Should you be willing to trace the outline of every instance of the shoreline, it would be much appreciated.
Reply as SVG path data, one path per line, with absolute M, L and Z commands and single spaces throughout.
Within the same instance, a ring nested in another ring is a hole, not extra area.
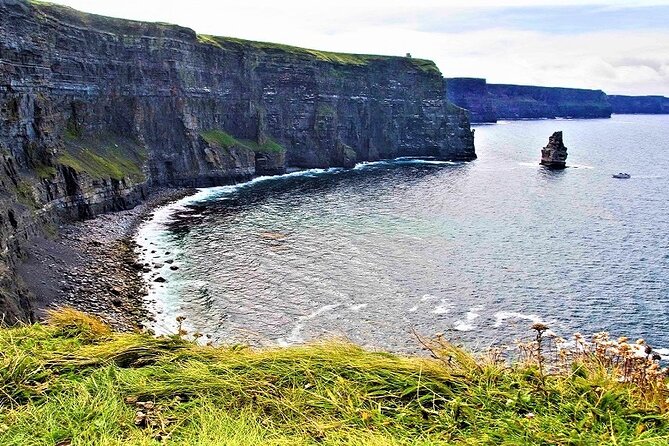
M 88 220 L 65 223 L 61 225 L 55 238 L 37 237 L 28 243 L 26 257 L 17 269 L 19 274 L 34 297 L 33 302 L 35 315 L 38 320 L 43 320 L 49 310 L 64 307 L 69 307 L 98 316 L 113 328 L 120 331 L 132 331 L 144 328 L 144 323 L 152 318 L 146 304 L 147 286 L 141 271 L 145 267 L 136 251 L 135 234 L 140 225 L 153 215 L 155 209 L 194 193 L 195 189 L 159 189 L 150 194 L 146 200 L 130 210 L 102 214 Z

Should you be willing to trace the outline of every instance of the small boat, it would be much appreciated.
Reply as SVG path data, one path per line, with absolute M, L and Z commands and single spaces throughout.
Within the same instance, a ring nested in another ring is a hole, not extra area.
M 612 177 L 618 179 L 627 179 L 631 178 L 631 175 L 627 173 L 625 173 L 619 172 L 621 173 L 613 174 Z

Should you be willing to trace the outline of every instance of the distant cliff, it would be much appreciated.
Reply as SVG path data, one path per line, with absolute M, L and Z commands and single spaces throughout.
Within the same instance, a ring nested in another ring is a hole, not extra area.
M 669 98 L 661 96 L 635 96 L 609 95 L 608 99 L 613 109 L 613 113 L 620 114 L 669 114 Z
M 411 58 L 329 53 L 274 44 L 200 35 L 189 29 L 171 25 L 115 19 L 82 13 L 66 7 L 22 0 L 0 0 L 0 311 L 6 320 L 25 318 L 29 305 L 10 274 L 24 241 L 64 216 L 78 218 L 136 205 L 155 186 L 209 186 L 242 180 L 257 174 L 281 173 L 288 167 L 350 166 L 359 161 L 408 156 L 429 156 L 451 160 L 471 160 L 476 156 L 466 111 L 444 101 L 442 77 L 434 62 Z
M 609 118 L 611 114 L 611 107 L 604 92 L 600 90 L 592 90 L 568 88 L 543 87 L 497 84 L 488 84 L 488 91 L 497 119 L 553 118 L 561 117 L 566 118 Z
M 469 111 L 472 122 L 495 122 L 499 119 L 577 118 L 609 118 L 611 113 L 626 114 L 669 114 L 669 98 L 661 96 L 635 96 L 607 95 L 600 90 L 494 84 L 489 84 L 483 78 L 445 78 L 445 93 L 447 100 Z
M 446 78 L 445 83 L 445 89 L 446 97 L 454 103 L 470 111 L 472 122 L 494 122 L 498 119 L 516 119 L 561 118 L 608 118 L 611 114 L 611 106 L 607 100 L 606 94 L 600 90 L 594 90 L 498 84 L 488 84 L 485 79 L 465 78 Z
M 490 94 L 488 90 L 488 85 L 485 79 L 479 78 L 450 78 L 445 80 L 445 90 L 447 100 L 457 105 L 470 111 L 472 122 L 496 122 L 497 117 Z

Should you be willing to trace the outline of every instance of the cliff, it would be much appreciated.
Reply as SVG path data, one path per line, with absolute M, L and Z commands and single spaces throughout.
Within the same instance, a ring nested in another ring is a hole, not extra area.
M 669 114 L 669 98 L 662 96 L 635 96 L 609 95 L 608 99 L 613 109 L 613 113 L 620 114 Z
M 332 53 L 274 44 L 200 35 L 186 28 L 158 23 L 145 23 L 86 14 L 66 7 L 22 0 L 0 0 L 0 311 L 7 320 L 26 319 L 29 312 L 27 301 L 11 272 L 21 252 L 21 241 L 56 225 L 61 218 L 83 218 L 136 205 L 156 186 L 209 186 L 242 180 L 257 174 L 281 173 L 288 167 L 352 166 L 355 162 L 403 156 L 429 156 L 452 160 L 470 160 L 476 156 L 466 111 L 445 102 L 441 74 L 432 62 L 420 59 Z
M 568 88 L 543 87 L 497 84 L 488 84 L 488 90 L 496 115 L 500 119 L 537 118 L 609 118 L 611 114 L 611 107 L 604 92 L 600 90 L 593 90 Z
M 497 121 L 497 115 L 493 107 L 486 80 L 481 78 L 446 78 L 445 85 L 446 99 L 455 104 L 470 111 L 471 115 L 471 121 L 483 123 Z
M 611 106 L 608 102 L 606 94 L 599 90 L 497 84 L 489 84 L 483 79 L 459 78 L 449 78 L 445 80 L 445 97 L 451 100 L 457 105 L 467 109 L 471 112 L 472 122 L 494 122 L 499 119 L 578 118 L 608 118 L 611 114 Z

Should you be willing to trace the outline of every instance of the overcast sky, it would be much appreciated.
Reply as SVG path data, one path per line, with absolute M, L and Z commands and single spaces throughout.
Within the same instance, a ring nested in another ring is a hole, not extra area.
M 441 0 L 282 0 L 278 1 L 260 0 L 225 1 L 207 0 L 59 0 L 55 2 L 93 13 L 140 20 L 168 22 L 190 27 L 200 33 L 276 42 L 334 51 L 397 55 L 410 52 L 413 56 L 435 60 L 445 77 L 466 76 L 487 78 L 489 82 L 589 88 L 599 88 L 614 94 L 661 94 L 669 96 L 669 0 L 588 0 L 584 1 L 558 0 L 471 0 L 467 1 Z

